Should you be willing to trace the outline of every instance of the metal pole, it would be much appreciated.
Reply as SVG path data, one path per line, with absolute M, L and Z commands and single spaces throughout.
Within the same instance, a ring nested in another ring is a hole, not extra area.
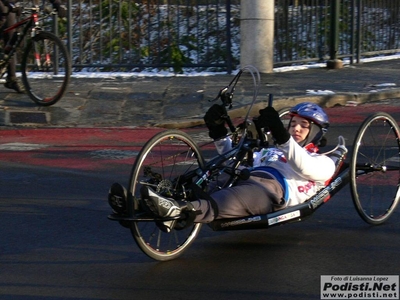
M 351 7 L 351 29 L 350 48 L 350 54 L 351 52 L 350 60 L 350 64 L 354 64 L 355 48 L 354 44 L 355 46 L 356 24 L 356 3 L 353 1 L 352 0 Z
M 331 28 L 330 41 L 331 39 L 330 46 L 330 59 L 333 60 L 337 59 L 338 45 L 339 24 L 340 6 L 339 0 L 333 0 L 331 3 Z
M 231 16 L 231 1 L 229 0 L 226 3 L 226 26 L 227 46 L 227 73 L 230 74 L 232 73 L 232 55 L 231 32 L 231 20 L 230 22 Z
M 67 43 L 67 48 L 69 52 L 70 55 L 72 55 L 72 42 L 73 38 L 72 29 L 72 0 L 68 0 L 67 3 Z
M 338 50 L 339 44 L 339 29 L 340 7 L 340 0 L 332 0 L 331 3 L 331 25 L 330 32 L 331 30 L 330 39 L 330 59 L 327 63 L 327 67 L 329 68 L 336 69 L 341 68 L 343 67 L 343 63 L 337 57 Z
M 358 10 L 357 29 L 357 53 L 356 55 L 357 63 L 360 63 L 361 53 L 361 32 L 362 28 L 361 24 L 362 20 L 362 11 L 363 9 L 362 0 L 358 0 Z
M 59 31 L 58 29 L 59 25 L 58 21 L 58 17 L 57 15 L 53 15 L 53 33 L 57 36 L 59 36 Z M 55 60 L 57 61 L 59 60 L 59 56 L 58 49 L 55 44 L 54 46 L 54 50 Z M 58 64 L 54 64 L 54 73 L 57 74 L 58 74 L 59 70 L 58 69 Z

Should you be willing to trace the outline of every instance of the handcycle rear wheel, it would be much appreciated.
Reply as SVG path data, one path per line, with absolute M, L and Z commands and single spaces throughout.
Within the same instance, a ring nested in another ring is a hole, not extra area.
M 391 216 L 399 202 L 400 194 L 399 184 L 400 176 L 400 131 L 396 121 L 388 113 L 378 112 L 365 119 L 361 125 L 356 135 L 354 142 L 354 148 L 352 153 L 350 174 L 351 178 L 351 190 L 354 204 L 358 213 L 364 221 L 370 224 L 377 225 L 383 223 Z
M 60 100 L 63 96 L 69 83 L 71 70 L 71 60 L 67 48 L 57 36 L 50 32 L 42 31 L 29 40 L 24 52 L 21 63 L 22 81 L 26 89 L 28 96 L 37 104 L 43 106 L 49 106 L 54 104 Z
M 195 141 L 186 133 L 176 130 L 168 130 L 157 134 L 146 143 L 140 152 L 136 159 L 132 169 L 128 191 L 129 195 L 128 211 L 132 211 L 132 215 L 139 215 L 144 213 L 141 207 L 140 189 L 142 185 L 149 185 L 157 192 L 161 194 L 166 190 L 172 194 L 177 190 L 183 188 L 177 184 L 177 178 L 181 178 L 185 174 L 199 168 L 204 168 L 204 162 L 202 154 Z M 161 230 L 156 219 L 145 221 L 132 222 L 130 227 L 133 237 L 137 244 L 144 253 L 155 260 L 164 261 L 175 259 L 179 256 L 190 246 L 197 236 L 201 227 L 201 223 L 196 223 L 186 228 L 175 228 L 168 232 Z

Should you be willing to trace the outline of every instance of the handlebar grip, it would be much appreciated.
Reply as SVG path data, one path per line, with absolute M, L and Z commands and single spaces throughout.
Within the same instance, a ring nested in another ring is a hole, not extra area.
M 231 120 L 228 114 L 226 120 L 228 126 L 229 126 L 230 129 L 232 133 L 235 132 L 236 129 Z
M 223 119 L 225 120 L 232 133 L 236 131 L 236 127 L 233 124 L 228 113 L 226 108 L 224 104 L 222 106 L 224 113 Z
M 270 107 L 272 107 L 273 101 L 273 95 L 271 94 L 269 94 L 268 105 Z
M 268 140 L 266 138 L 264 133 L 262 129 L 257 122 L 258 120 L 256 116 L 254 119 L 253 117 L 253 121 L 256 128 L 257 133 L 259 137 L 260 142 L 260 146 L 264 147 L 268 147 Z

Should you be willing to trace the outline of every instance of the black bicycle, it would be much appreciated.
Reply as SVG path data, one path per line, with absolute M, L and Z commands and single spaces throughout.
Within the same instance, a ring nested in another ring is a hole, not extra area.
M 268 145 L 268 133 L 255 126 L 248 114 L 236 125 L 228 118 L 233 146 L 232 150 L 205 160 L 203 154 L 214 153 L 215 149 L 212 143 L 204 145 L 200 148 L 191 136 L 179 130 L 168 130 L 158 133 L 145 144 L 135 160 L 130 177 L 128 193 L 127 214 L 110 214 L 109 219 L 118 221 L 124 226 L 130 228 L 133 238 L 144 253 L 156 260 L 165 261 L 177 258 L 192 244 L 200 231 L 202 224 L 196 223 L 188 227 L 179 217 L 171 218 L 156 218 L 148 214 L 141 202 L 140 189 L 142 185 L 149 185 L 159 194 L 177 199 L 193 200 L 199 192 L 210 192 L 211 186 L 221 188 L 232 186 L 240 178 L 244 179 L 250 175 L 241 166 L 253 166 L 253 152 Z M 257 215 L 232 219 L 218 219 L 209 224 L 214 231 L 268 228 L 283 224 L 302 220 L 311 214 L 329 200 L 342 188 L 349 183 L 355 208 L 365 222 L 375 225 L 385 222 L 392 214 L 399 202 L 400 194 L 399 186 L 400 172 L 400 131 L 396 121 L 388 113 L 378 112 L 365 119 L 357 132 L 349 163 L 344 152 L 338 161 L 336 173 L 331 179 L 329 184 L 304 203 L 289 207 L 263 215 Z M 243 72 L 247 70 L 251 73 L 255 87 L 250 111 L 257 97 L 259 82 L 259 72 L 253 67 L 247 66 L 238 73 L 228 87 L 221 90 L 218 96 L 227 107 L 231 106 L 236 83 Z M 168 233 L 161 230 L 158 225 L 166 221 L 174 228 Z M 324 154 L 331 155 L 345 140 L 340 137 L 338 146 Z M 282 110 L 282 116 L 287 115 Z
M 53 33 L 42 30 L 40 22 L 57 13 L 53 11 L 45 13 L 39 17 L 40 10 L 39 5 L 31 8 L 22 8 L 21 15 L 30 15 L 10 27 L 4 29 L 3 34 L 16 30 L 6 46 L 5 44 L 3 57 L 0 61 L 0 78 L 2 78 L 6 72 L 11 59 L 22 45 L 23 49 L 21 63 L 22 81 L 29 96 L 36 104 L 43 106 L 49 106 L 54 104 L 62 98 L 67 88 L 71 74 L 71 59 L 67 49 L 63 42 Z

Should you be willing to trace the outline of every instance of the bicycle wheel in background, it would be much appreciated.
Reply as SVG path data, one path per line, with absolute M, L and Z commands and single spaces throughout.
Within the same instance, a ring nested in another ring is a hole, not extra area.
M 30 98 L 36 103 L 42 106 L 49 106 L 54 104 L 60 100 L 63 96 L 69 83 L 71 71 L 71 60 L 67 48 L 59 38 L 52 33 L 42 31 L 29 40 L 25 49 L 22 59 L 21 65 L 22 81 Z
M 351 190 L 354 203 L 358 213 L 365 222 L 374 225 L 380 224 L 386 221 L 394 211 L 399 202 L 400 194 L 399 184 L 400 178 L 400 131 L 396 122 L 391 116 L 386 113 L 379 112 L 372 115 L 363 121 L 357 133 L 354 142 L 354 148 L 352 153 L 350 174 L 351 182 Z
M 203 157 L 197 145 L 190 136 L 183 132 L 176 130 L 167 130 L 156 135 L 146 143 L 138 155 L 133 166 L 128 190 L 129 196 L 128 211 L 133 215 L 146 218 L 143 220 L 131 223 L 131 231 L 134 239 L 142 251 L 150 257 L 156 260 L 163 261 L 174 259 L 182 254 L 195 239 L 199 232 L 201 227 L 201 223 L 193 224 L 185 228 L 179 227 L 179 221 L 160 221 L 150 216 L 146 217 L 147 213 L 142 209 L 140 191 L 141 187 L 145 184 L 161 195 L 171 198 L 182 199 L 190 193 L 190 183 L 199 178 L 193 171 L 199 168 L 204 168 L 204 164 Z M 166 232 L 164 226 L 159 226 L 167 222 L 177 222 L 172 227 L 171 232 Z M 189 178 L 184 176 L 191 172 Z

